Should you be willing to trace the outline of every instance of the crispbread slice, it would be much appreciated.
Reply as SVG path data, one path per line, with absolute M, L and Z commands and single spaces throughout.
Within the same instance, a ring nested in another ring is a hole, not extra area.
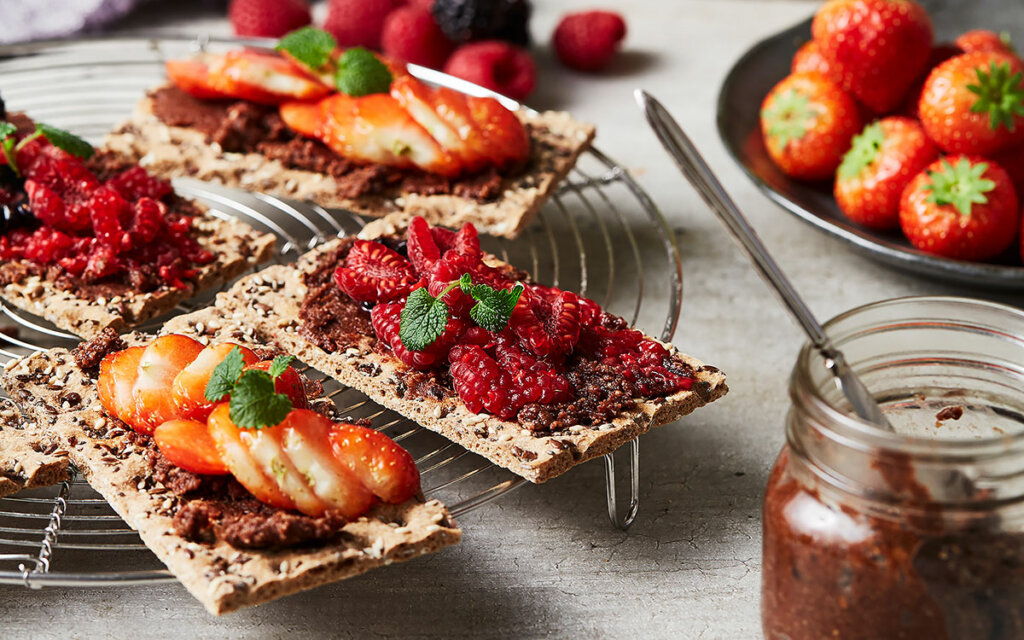
M 214 307 L 168 321 L 163 332 L 196 332 L 196 325 L 220 316 L 236 318 L 256 330 L 260 339 L 270 342 L 345 385 L 360 390 L 376 402 L 407 417 L 535 483 L 544 482 L 585 461 L 610 452 L 653 427 L 668 424 L 727 393 L 724 373 L 691 357 L 679 354 L 696 372 L 697 381 L 691 389 L 662 398 L 637 399 L 636 406 L 609 423 L 596 426 L 573 425 L 554 434 L 538 436 L 516 424 L 490 415 L 472 413 L 457 397 L 438 398 L 408 395 L 411 370 L 390 352 L 376 348 L 376 339 L 370 334 L 344 352 L 328 353 L 299 335 L 299 310 L 307 292 L 303 275 L 314 268 L 320 256 L 333 250 L 343 240 L 337 239 L 303 255 L 294 266 L 273 266 L 239 281 L 229 291 L 219 294 Z M 501 264 L 495 259 L 487 260 L 493 265 Z
M 532 157 L 525 173 L 503 180 L 503 193 L 496 201 L 484 203 L 452 195 L 404 194 L 398 197 L 366 196 L 353 199 L 340 197 L 334 178 L 319 173 L 287 168 L 280 162 L 256 153 L 230 153 L 206 142 L 206 136 L 195 129 L 165 126 L 153 113 L 152 102 L 147 96 L 138 104 L 131 118 L 108 135 L 106 145 L 132 158 L 153 173 L 166 177 L 187 176 L 283 197 L 313 201 L 324 207 L 345 209 L 373 217 L 386 217 L 395 224 L 421 215 L 432 223 L 456 228 L 469 221 L 482 232 L 497 236 L 514 237 L 522 231 L 590 144 L 596 132 L 593 125 L 577 121 L 564 112 L 516 112 L 529 127 L 533 149 Z
M 172 521 L 178 498 L 164 488 L 153 485 L 143 451 L 130 442 L 122 427 L 106 417 L 99 403 L 94 381 L 78 367 L 69 351 L 55 348 L 12 363 L 0 380 L 15 401 L 38 423 L 40 434 L 56 436 L 82 474 L 179 580 L 211 613 L 218 615 L 359 574 L 379 566 L 409 560 L 458 542 L 461 536 L 445 506 L 436 500 L 424 502 L 414 499 L 400 505 L 378 505 L 365 516 L 344 526 L 337 542 L 322 546 L 275 551 L 263 550 L 239 550 L 221 541 L 201 544 L 187 541 L 175 533 Z M 241 321 L 219 318 L 214 330 L 204 331 L 204 341 L 209 338 L 257 346 L 248 340 L 254 333 Z M 82 399 L 72 407 L 62 409 L 58 393 L 52 389 L 56 380 L 64 393 L 75 392 Z M 128 344 L 142 343 L 143 335 L 127 335 Z
M 24 422 L 20 412 L 12 401 L 0 397 L 0 498 L 28 489 L 52 485 L 67 480 L 69 476 L 68 452 L 60 449 L 57 439 Z
M 216 255 L 215 261 L 201 267 L 191 287 L 180 289 L 165 286 L 148 293 L 129 293 L 101 299 L 91 299 L 58 287 L 52 282 L 37 275 L 30 275 L 0 288 L 0 295 L 11 304 L 42 317 L 59 327 L 86 339 L 91 339 L 109 327 L 120 333 L 149 319 L 170 311 L 180 303 L 191 298 L 200 291 L 218 286 L 233 279 L 255 265 L 267 261 L 274 251 L 275 236 L 257 231 L 241 221 L 215 218 L 196 202 L 205 213 L 193 221 L 198 243 Z

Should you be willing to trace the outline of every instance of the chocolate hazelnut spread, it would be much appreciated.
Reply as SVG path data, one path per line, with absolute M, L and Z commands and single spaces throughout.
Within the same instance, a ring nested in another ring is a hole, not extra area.
M 483 202 L 494 200 L 501 194 L 502 175 L 491 167 L 478 173 L 454 179 L 449 179 L 413 169 L 398 169 L 381 165 L 362 165 L 353 163 L 338 155 L 321 142 L 296 135 L 283 124 L 275 107 L 230 100 L 200 100 L 171 85 L 151 92 L 153 114 L 165 125 L 195 129 L 205 134 L 209 142 L 219 144 L 225 152 L 259 153 L 288 167 L 332 176 L 338 184 L 339 195 L 346 198 L 355 198 L 365 195 L 395 196 L 405 193 L 428 195 L 450 194 Z M 510 173 L 521 173 L 521 168 Z

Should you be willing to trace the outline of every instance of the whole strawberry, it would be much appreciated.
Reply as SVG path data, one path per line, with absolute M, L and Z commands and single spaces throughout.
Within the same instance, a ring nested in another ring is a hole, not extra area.
M 770 157 L 787 175 L 798 179 L 820 180 L 832 177 L 850 143 L 851 138 L 860 130 L 862 123 L 856 102 L 825 76 L 816 72 L 804 72 L 788 76 L 775 86 L 765 98 L 760 113 L 763 139 Z
M 232 0 L 228 9 L 228 16 L 236 35 L 245 36 L 279 38 L 289 32 L 309 24 L 312 19 L 310 9 L 304 0 Z
M 1024 141 L 1024 62 L 1011 55 L 995 52 L 973 52 L 954 57 L 937 66 L 928 77 L 922 90 L 918 111 L 926 132 L 946 152 L 987 155 Z
M 830 72 L 828 61 L 823 57 L 817 44 L 812 40 L 803 44 L 794 55 L 791 64 L 791 73 L 797 73 L 807 71 L 816 71 L 828 75 Z
M 909 182 L 938 156 L 938 149 L 927 136 L 919 123 L 909 118 L 893 116 L 869 124 L 854 140 L 837 172 L 834 193 L 840 208 L 849 219 L 868 227 L 882 229 L 899 228 L 899 208 L 901 195 Z
M 910 242 L 921 251 L 960 260 L 980 261 L 992 258 L 1000 254 L 1013 244 L 1020 230 L 1021 215 L 1017 195 L 1006 172 L 995 163 L 979 158 L 959 155 L 946 157 L 935 162 L 913 179 L 902 195 L 900 209 L 900 225 Z
M 884 114 L 898 106 L 911 85 L 925 67 L 931 49 L 933 34 L 931 22 L 925 10 L 912 0 L 829 0 L 817 12 L 812 23 L 812 32 L 821 54 L 828 62 L 831 74 L 841 87 L 874 111 Z
M 984 29 L 977 29 L 963 33 L 953 43 L 965 53 L 981 51 L 998 52 L 1015 55 L 1016 53 L 1007 32 L 999 33 Z

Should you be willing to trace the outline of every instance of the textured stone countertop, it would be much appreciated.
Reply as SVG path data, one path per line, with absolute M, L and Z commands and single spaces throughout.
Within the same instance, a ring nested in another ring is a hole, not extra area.
M 760 194 L 726 154 L 714 127 L 717 90 L 730 65 L 753 43 L 812 14 L 814 2 L 775 0 L 618 0 L 629 24 L 628 53 L 608 75 L 590 78 L 560 69 L 545 46 L 538 56 L 544 69 L 532 106 L 565 109 L 598 125 L 598 146 L 629 168 L 671 221 L 683 258 L 685 292 L 682 319 L 674 342 L 682 349 L 726 371 L 732 391 L 721 401 L 641 439 L 641 510 L 628 534 L 611 528 L 605 513 L 603 464 L 596 460 L 544 485 L 524 487 L 461 518 L 465 542 L 430 557 L 217 619 L 210 616 L 178 584 L 133 588 L 30 591 L 20 587 L 0 586 L 0 634 L 3 638 L 136 637 L 203 638 L 298 638 L 317 637 L 460 638 L 537 637 L 738 639 L 759 638 L 760 501 L 769 468 L 782 442 L 788 374 L 802 340 L 801 334 L 714 217 L 669 162 L 635 107 L 631 89 L 644 86 L 662 100 L 683 124 L 816 313 L 823 319 L 863 303 L 904 295 L 965 292 L 878 266 L 791 217 Z M 228 34 L 227 22 L 217 19 L 181 19 L 182 9 L 133 16 L 120 29 L 159 28 L 166 32 Z M 534 34 L 551 34 L 560 12 L 591 7 L 594 0 L 537 0 Z M 654 316 L 641 322 L 652 333 L 661 327 Z

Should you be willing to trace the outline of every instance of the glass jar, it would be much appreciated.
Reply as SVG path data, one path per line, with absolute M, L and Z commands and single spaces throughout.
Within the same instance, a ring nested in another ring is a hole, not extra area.
M 1002 640 L 1024 638 L 1024 313 L 1006 306 L 963 298 L 923 297 L 887 301 L 855 309 L 828 322 L 827 331 L 886 411 L 896 433 L 884 431 L 855 417 L 818 354 L 808 345 L 802 349 L 792 373 L 786 443 L 770 474 L 763 509 L 762 623 L 767 640 L 943 639 Z

